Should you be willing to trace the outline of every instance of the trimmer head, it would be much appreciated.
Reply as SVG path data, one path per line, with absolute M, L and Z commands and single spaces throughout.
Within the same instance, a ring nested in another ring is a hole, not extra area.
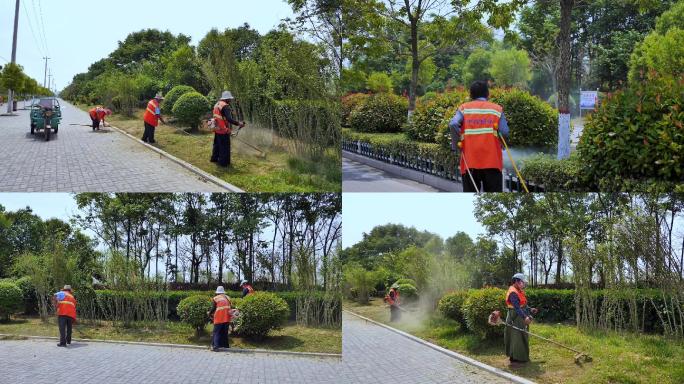
M 576 364 L 587 363 L 591 362 L 594 360 L 590 356 L 584 353 L 579 353 L 574 356 L 574 360 Z
M 499 311 L 495 311 L 490 314 L 490 315 L 488 319 L 488 323 L 493 326 L 496 326 L 504 324 L 503 320 L 501 318 L 501 312 Z

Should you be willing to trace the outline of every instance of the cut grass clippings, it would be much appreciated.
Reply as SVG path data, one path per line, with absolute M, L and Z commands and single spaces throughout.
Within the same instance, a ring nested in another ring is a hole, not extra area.
M 315 161 L 298 157 L 287 152 L 282 145 L 264 145 L 258 141 L 251 142 L 260 137 L 255 128 L 250 134 L 250 126 L 246 127 L 238 137 L 232 140 L 232 166 L 226 169 L 210 162 L 213 143 L 213 133 L 203 130 L 190 134 L 175 126 L 160 124 L 155 133 L 155 146 L 219 178 L 248 192 L 287 192 L 296 193 L 319 192 L 341 192 L 341 161 L 338 153 L 331 149 L 322 159 Z M 107 118 L 107 122 L 137 138 L 142 137 L 144 128 L 141 111 L 133 117 L 127 117 L 120 115 L 114 115 Z M 266 154 L 265 158 L 258 151 L 240 142 L 239 139 L 261 148 Z M 80 109 L 87 110 L 88 106 L 78 105 Z
M 458 323 L 435 314 L 418 320 L 421 311 L 402 313 L 402 322 L 389 324 L 389 310 L 380 299 L 373 299 L 370 304 L 365 306 L 349 301 L 344 302 L 345 309 L 412 334 L 440 346 L 478 360 L 487 364 L 540 383 L 584 383 L 599 384 L 628 383 L 650 383 L 667 384 L 684 383 L 684 343 L 655 335 L 642 335 L 631 333 L 603 332 L 597 331 L 583 332 L 573 325 L 561 324 L 532 324 L 531 331 L 545 337 L 585 352 L 593 357 L 593 362 L 580 365 L 574 363 L 572 352 L 530 336 L 531 362 L 521 368 L 511 369 L 504 353 L 503 337 L 500 341 L 483 341 L 474 335 L 461 329 Z
M 100 321 L 95 323 L 81 322 L 73 326 L 73 337 L 77 339 L 95 339 L 117 341 L 127 341 L 192 345 L 197 345 L 209 347 L 211 343 L 211 325 L 205 326 L 205 334 L 199 338 L 195 337 L 194 329 L 190 326 L 180 322 L 153 323 L 149 322 L 137 322 L 127 327 L 113 325 L 108 321 Z M 230 342 L 231 348 L 276 350 L 281 351 L 327 353 L 340 354 L 342 349 L 342 334 L 340 329 L 310 328 L 299 326 L 294 323 L 286 324 L 281 330 L 272 331 L 266 338 L 259 340 L 230 336 Z M 42 323 L 39 318 L 23 318 L 19 317 L 8 323 L 0 323 L 0 334 L 31 336 L 42 336 L 59 337 L 56 317 L 51 317 L 48 323 Z M 8 336 L 7 339 L 23 339 L 16 336 Z

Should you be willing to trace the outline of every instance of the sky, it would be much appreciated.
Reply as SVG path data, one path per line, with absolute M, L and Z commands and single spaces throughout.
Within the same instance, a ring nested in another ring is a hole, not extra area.
M 5 209 L 5 211 L 14 211 L 28 207 L 32 209 L 33 213 L 45 220 L 53 218 L 56 218 L 68 221 L 78 210 L 72 194 L 62 193 L 0 193 L 0 203 Z
M 473 211 L 474 207 L 475 195 L 471 194 L 443 194 L 381 193 L 345 193 L 343 197 L 343 248 L 349 247 L 362 240 L 364 233 L 369 233 L 374 227 L 390 223 L 403 225 L 438 234 L 444 239 L 452 236 L 459 231 L 465 232 L 474 239 L 480 234 L 485 233 L 485 229 L 476 220 Z
M 44 56 L 51 57 L 48 63 L 59 91 L 70 83 L 74 75 L 85 72 L 91 64 L 109 55 L 129 33 L 150 28 L 191 36 L 195 46 L 213 27 L 221 30 L 238 27 L 246 23 L 263 34 L 276 27 L 283 18 L 292 17 L 292 10 L 285 0 L 259 0 L 255 1 L 233 0 L 222 1 L 194 0 L 189 2 L 176 0 L 160 1 L 144 1 L 122 0 L 111 2 L 98 2 L 83 0 L 20 0 L 17 62 L 24 67 L 24 72 L 42 84 L 44 79 Z M 0 66 L 11 60 L 13 27 L 16 0 L 0 0 Z

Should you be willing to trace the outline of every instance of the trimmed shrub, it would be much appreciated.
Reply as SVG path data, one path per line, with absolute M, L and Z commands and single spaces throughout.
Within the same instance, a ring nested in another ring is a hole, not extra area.
M 418 299 L 418 292 L 417 288 L 413 285 L 409 284 L 399 284 L 399 288 L 398 289 L 400 294 L 401 300 L 406 302 L 410 302 L 414 301 Z
M 528 301 L 528 305 L 539 309 L 538 314 L 534 316 L 536 321 L 545 322 L 559 322 L 574 321 L 575 317 L 574 290 L 542 289 L 526 289 L 525 294 Z
M 15 283 L 19 288 L 22 292 L 23 303 L 24 307 L 24 314 L 29 315 L 34 314 L 38 312 L 38 306 L 35 288 L 31 279 L 29 276 L 25 276 L 16 280 Z
M 557 146 L 558 140 L 558 113 L 544 101 L 529 93 L 518 89 L 492 89 L 491 94 L 491 101 L 502 106 L 510 129 L 510 136 L 507 144 L 512 147 L 524 147 L 551 148 Z
M 367 99 L 370 95 L 363 93 L 353 93 L 342 97 L 341 102 L 341 106 L 342 126 L 346 127 L 350 127 L 350 117 L 353 111 Z
M 240 313 L 239 322 L 239 331 L 242 335 L 259 339 L 267 336 L 271 330 L 278 329 L 286 322 L 289 314 L 289 309 L 287 303 L 281 298 L 272 293 L 266 292 L 257 292 L 241 300 L 239 304 Z
M 200 124 L 200 119 L 211 110 L 211 105 L 208 99 L 199 93 L 197 92 L 190 92 L 181 96 L 176 102 L 173 107 L 173 115 L 177 118 L 180 123 L 189 125 L 193 129 L 197 129 Z
M 545 192 L 562 192 L 585 191 L 584 185 L 581 182 L 581 175 L 584 168 L 575 152 L 567 159 L 559 160 L 552 156 L 543 154 L 534 155 L 522 161 L 520 170 L 523 177 L 527 182 L 532 183 L 544 189 Z
M 174 87 L 168 92 L 160 106 L 163 114 L 172 114 L 172 111 L 175 104 L 180 97 L 187 93 L 193 92 L 197 92 L 193 87 L 185 85 L 179 85 Z
M 463 306 L 468 296 L 468 291 L 462 290 L 464 291 L 457 291 L 446 294 L 440 300 L 438 306 L 439 312 L 445 317 L 456 321 L 461 324 L 463 329 L 466 329 L 467 325 L 463 311 Z
M 405 131 L 410 138 L 417 141 L 434 143 L 435 142 L 442 143 L 443 138 L 436 139 L 436 134 L 445 134 L 439 130 L 441 125 L 448 126 L 448 123 L 455 114 L 458 107 L 469 99 L 468 93 L 464 89 L 451 92 L 443 93 L 432 96 L 431 100 L 419 103 L 416 108 L 410 122 L 406 127 Z M 446 139 L 450 140 L 450 136 L 447 136 Z M 448 128 L 445 133 L 449 134 Z
M 635 188 L 635 183 L 650 183 L 654 181 L 676 184 L 680 184 L 684 178 L 684 80 L 658 76 L 651 74 L 648 81 L 634 84 L 606 99 L 595 113 L 590 116 L 578 146 L 578 151 L 583 167 L 584 182 L 591 188 L 626 191 Z
M 177 308 L 178 315 L 182 321 L 192 326 L 196 332 L 196 337 L 202 334 L 205 326 L 209 321 L 207 313 L 212 307 L 212 303 L 209 297 L 202 295 L 194 295 L 181 300 Z
M 395 283 L 400 285 L 403 284 L 408 284 L 413 286 L 416 287 L 417 285 L 415 281 L 415 280 L 408 278 L 401 278 L 397 280 L 396 279 Z
M 407 100 L 397 95 L 385 93 L 373 94 L 360 104 L 350 115 L 350 126 L 358 132 L 387 133 L 400 132 L 402 126 L 406 120 L 408 105 Z
M 505 314 L 505 297 L 506 291 L 499 288 L 487 288 L 476 290 L 469 292 L 468 296 L 462 307 L 468 329 L 483 339 L 495 339 L 503 336 L 503 327 L 499 326 L 492 326 L 488 324 L 488 318 L 493 311 L 498 310 Z
M 10 321 L 10 316 L 21 311 L 23 302 L 22 291 L 14 282 L 4 281 L 0 283 L 0 321 Z

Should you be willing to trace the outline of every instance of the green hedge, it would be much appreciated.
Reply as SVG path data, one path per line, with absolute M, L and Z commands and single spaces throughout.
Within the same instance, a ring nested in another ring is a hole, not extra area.
M 406 121 L 408 107 L 408 103 L 406 99 L 396 95 L 384 93 L 378 93 L 371 96 L 361 102 L 351 113 L 349 119 L 350 126 L 355 130 L 359 132 L 382 133 L 393 133 L 400 132 L 402 127 Z
M 606 99 L 601 105 L 597 112 L 590 116 L 578 146 L 578 151 L 583 167 L 584 182 L 590 187 L 602 190 L 618 190 L 633 189 L 635 184 L 657 182 L 674 184 L 681 184 L 684 179 L 684 81 L 670 78 L 652 77 L 648 81 L 634 84 Z
M 469 292 L 464 290 L 462 291 L 457 291 L 446 294 L 440 300 L 438 306 L 438 311 L 445 317 L 457 321 L 462 325 L 462 329 L 466 329 L 467 325 L 463 311 L 463 306 L 468 296 Z
M 191 128 L 196 129 L 200 124 L 200 120 L 211 111 L 212 106 L 209 100 L 201 94 L 197 92 L 189 92 L 182 95 L 175 103 L 172 110 L 173 114 L 178 120 L 180 123 L 189 125 Z
M 263 338 L 272 330 L 278 329 L 287 321 L 289 309 L 287 303 L 280 297 L 274 293 L 266 292 L 257 292 L 246 297 L 239 302 L 239 306 L 235 306 L 240 309 L 240 315 L 236 321 L 236 328 L 241 335 L 258 338 Z
M 499 326 L 492 326 L 487 323 L 488 318 L 493 311 L 498 310 L 505 313 L 505 290 L 498 288 L 484 288 L 486 289 L 473 290 L 469 292 L 462 308 L 467 326 L 469 330 L 483 339 L 495 339 L 503 336 L 503 327 Z
M 405 131 L 411 139 L 424 142 L 445 144 L 450 137 L 441 137 L 446 134 L 439 129 L 443 125 L 447 125 L 456 112 L 457 107 L 469 100 L 468 92 L 462 90 L 433 95 L 427 100 L 418 104 L 410 122 L 406 127 Z M 445 133 L 448 134 L 448 129 Z
M 351 126 L 350 119 L 352 112 L 358 108 L 370 95 L 363 93 L 353 93 L 342 97 L 341 102 L 341 108 L 342 126 L 347 127 Z
M 163 114 L 172 114 L 172 111 L 175 104 L 180 97 L 187 93 L 193 92 L 197 92 L 193 87 L 185 85 L 179 85 L 172 88 L 167 94 L 162 102 L 160 106 Z
M 11 315 L 15 314 L 21 311 L 23 302 L 22 292 L 18 286 L 14 283 L 9 281 L 0 282 L 0 321 L 8 321 Z
M 552 156 L 543 154 L 534 155 L 522 161 L 520 170 L 523 177 L 527 182 L 537 185 L 543 188 L 545 192 L 562 192 L 585 191 L 586 189 L 582 181 L 582 174 L 583 168 L 577 154 L 573 153 L 569 159 L 565 159 L 559 160 Z
M 205 295 L 195 295 L 183 299 L 177 306 L 177 311 L 182 321 L 192 326 L 196 331 L 196 335 L 199 336 L 204 330 L 205 325 L 210 321 L 207 314 L 212 308 L 212 302 L 210 298 Z

